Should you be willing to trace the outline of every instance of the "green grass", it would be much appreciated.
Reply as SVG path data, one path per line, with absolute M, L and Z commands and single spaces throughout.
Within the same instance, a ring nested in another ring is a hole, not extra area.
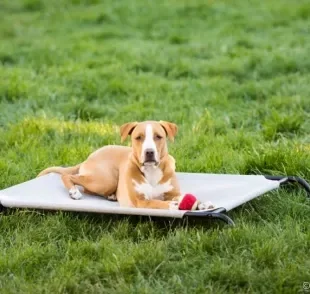
M 80 162 L 92 151 L 105 144 L 121 144 L 117 126 L 132 120 L 159 119 L 172 121 L 180 125 L 176 142 L 170 145 L 170 153 L 176 157 L 178 171 L 221 173 L 295 175 L 310 179 L 310 84 L 310 4 L 308 0 L 194 1 L 177 0 L 157 1 L 133 0 L 124 1 L 42 0 L 2 0 L 0 4 L 0 189 L 34 178 L 42 168 L 57 164 L 68 165 Z M 61 212 L 45 213 L 23 210 L 10 211 L 0 216 L 0 293 L 303 293 L 303 282 L 310 282 L 310 207 L 303 191 L 290 188 L 271 193 L 244 205 L 230 213 L 238 226 L 229 228 L 207 223 L 173 223 L 136 218 L 102 216 Z

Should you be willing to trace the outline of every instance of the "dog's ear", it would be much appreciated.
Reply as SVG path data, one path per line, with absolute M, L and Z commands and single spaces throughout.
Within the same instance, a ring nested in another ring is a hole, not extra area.
M 120 128 L 121 142 L 124 142 L 126 138 L 130 135 L 131 135 L 132 132 L 136 126 L 137 126 L 138 122 L 128 122 L 130 123 L 123 124 Z
M 169 139 L 172 141 L 174 141 L 174 137 L 176 136 L 178 129 L 177 125 L 173 123 L 165 121 L 159 121 L 159 122 L 161 125 L 165 130 Z

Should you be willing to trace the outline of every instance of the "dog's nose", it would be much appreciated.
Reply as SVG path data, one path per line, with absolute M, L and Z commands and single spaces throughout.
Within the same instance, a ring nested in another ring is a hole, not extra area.
M 145 156 L 147 161 L 150 160 L 154 160 L 154 157 L 155 153 L 153 149 L 146 149 L 145 152 Z

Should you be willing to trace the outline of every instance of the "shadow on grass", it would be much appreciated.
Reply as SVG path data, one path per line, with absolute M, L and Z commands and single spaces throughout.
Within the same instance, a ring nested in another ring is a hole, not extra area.
M 185 217 L 178 219 L 180 218 L 156 217 L 150 216 L 111 214 L 103 214 L 87 212 L 56 211 L 40 209 L 33 209 L 9 208 L 1 206 L 0 209 L 0 213 L 7 216 L 16 214 L 22 211 L 31 214 L 38 214 L 43 217 L 46 217 L 55 215 L 64 214 L 71 219 L 73 218 L 89 225 L 95 225 L 104 226 L 106 230 L 112 232 L 115 228 L 120 226 L 126 221 L 130 227 L 134 229 L 130 236 L 135 239 L 134 236 L 135 235 L 134 230 L 137 226 L 142 225 L 142 226 L 147 225 L 146 229 L 155 229 L 162 236 L 180 229 L 185 229 L 212 230 L 232 228 L 232 227 L 220 220 L 208 218 Z M 151 225 L 151 228 L 147 226 Z

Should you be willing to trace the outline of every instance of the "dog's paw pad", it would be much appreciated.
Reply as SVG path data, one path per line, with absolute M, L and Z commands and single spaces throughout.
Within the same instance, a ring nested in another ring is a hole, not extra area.
M 178 202 L 176 201 L 170 201 L 169 206 L 169 210 L 178 210 L 179 209 L 178 206 Z
M 111 194 L 113 195 L 110 195 L 106 198 L 110 201 L 117 201 L 117 198 L 115 194 Z
M 77 200 L 81 199 L 83 196 L 80 191 L 76 188 L 73 188 L 69 190 L 69 195 L 72 199 Z
M 198 206 L 198 210 L 211 210 L 215 208 L 215 206 L 209 201 L 205 201 L 207 202 L 200 203 Z

